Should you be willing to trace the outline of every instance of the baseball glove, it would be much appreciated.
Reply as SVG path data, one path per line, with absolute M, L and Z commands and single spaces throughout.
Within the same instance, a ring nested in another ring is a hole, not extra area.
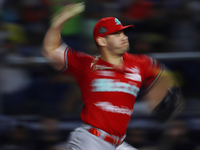
M 157 116 L 159 121 L 164 122 L 168 122 L 172 120 L 184 109 L 185 105 L 185 100 L 182 95 L 179 87 L 174 86 L 173 88 L 170 88 L 168 93 L 162 101 L 153 109 L 153 113 Z

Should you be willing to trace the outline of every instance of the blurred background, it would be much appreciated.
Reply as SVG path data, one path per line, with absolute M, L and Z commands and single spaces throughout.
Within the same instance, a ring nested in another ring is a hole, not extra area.
M 200 150 L 200 45 L 200 0 L 85 0 L 86 8 L 85 12 L 71 19 L 64 27 L 62 31 L 62 37 L 65 42 L 74 49 L 94 55 L 98 53 L 97 48 L 93 40 L 92 33 L 93 26 L 100 18 L 110 16 L 116 17 L 121 21 L 123 25 L 134 24 L 134 29 L 128 33 L 130 44 L 130 53 L 143 53 L 153 57 L 164 64 L 171 69 L 182 87 L 183 94 L 186 100 L 186 106 L 182 113 L 171 123 L 163 125 L 153 116 L 149 115 L 149 111 L 146 103 L 137 98 L 134 108 L 133 115 L 128 127 L 126 142 L 141 150 Z M 50 24 L 52 14 L 66 5 L 75 2 L 83 2 L 83 0 L 0 0 L 0 150 L 59 150 L 64 149 L 64 144 L 70 132 L 81 124 L 80 116 L 79 115 L 82 107 L 81 94 L 72 77 L 63 76 L 54 70 L 42 56 L 41 51 L 43 38 Z

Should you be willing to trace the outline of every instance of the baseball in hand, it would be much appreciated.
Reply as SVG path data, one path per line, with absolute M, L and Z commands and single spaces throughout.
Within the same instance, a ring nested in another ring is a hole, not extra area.
M 83 2 L 81 3 L 70 4 L 66 6 L 60 10 L 55 13 L 52 17 L 52 26 L 54 27 L 58 27 L 65 23 L 68 20 L 74 16 L 84 11 L 85 10 L 85 6 Z

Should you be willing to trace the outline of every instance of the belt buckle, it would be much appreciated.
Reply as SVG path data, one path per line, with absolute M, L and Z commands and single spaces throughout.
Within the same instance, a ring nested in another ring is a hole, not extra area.
M 92 128 L 88 129 L 89 132 L 98 137 L 100 136 L 100 131 L 99 131 L 95 128 Z
M 124 139 L 124 137 L 122 141 L 122 138 L 118 139 L 115 138 L 111 136 L 107 135 L 106 136 L 103 140 L 104 140 L 111 143 L 116 146 L 118 146 Z M 89 128 L 88 131 L 92 134 L 98 137 L 100 136 L 100 131 L 98 129 L 94 128 Z

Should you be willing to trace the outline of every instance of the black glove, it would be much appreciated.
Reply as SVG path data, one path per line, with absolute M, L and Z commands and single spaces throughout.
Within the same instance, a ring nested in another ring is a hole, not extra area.
M 153 113 L 158 117 L 159 121 L 163 122 L 167 122 L 170 121 L 176 117 L 183 109 L 185 104 L 185 100 L 183 98 L 181 94 L 180 89 L 179 87 L 174 86 L 173 88 L 169 89 L 169 91 L 168 93 L 162 101 L 153 109 Z

